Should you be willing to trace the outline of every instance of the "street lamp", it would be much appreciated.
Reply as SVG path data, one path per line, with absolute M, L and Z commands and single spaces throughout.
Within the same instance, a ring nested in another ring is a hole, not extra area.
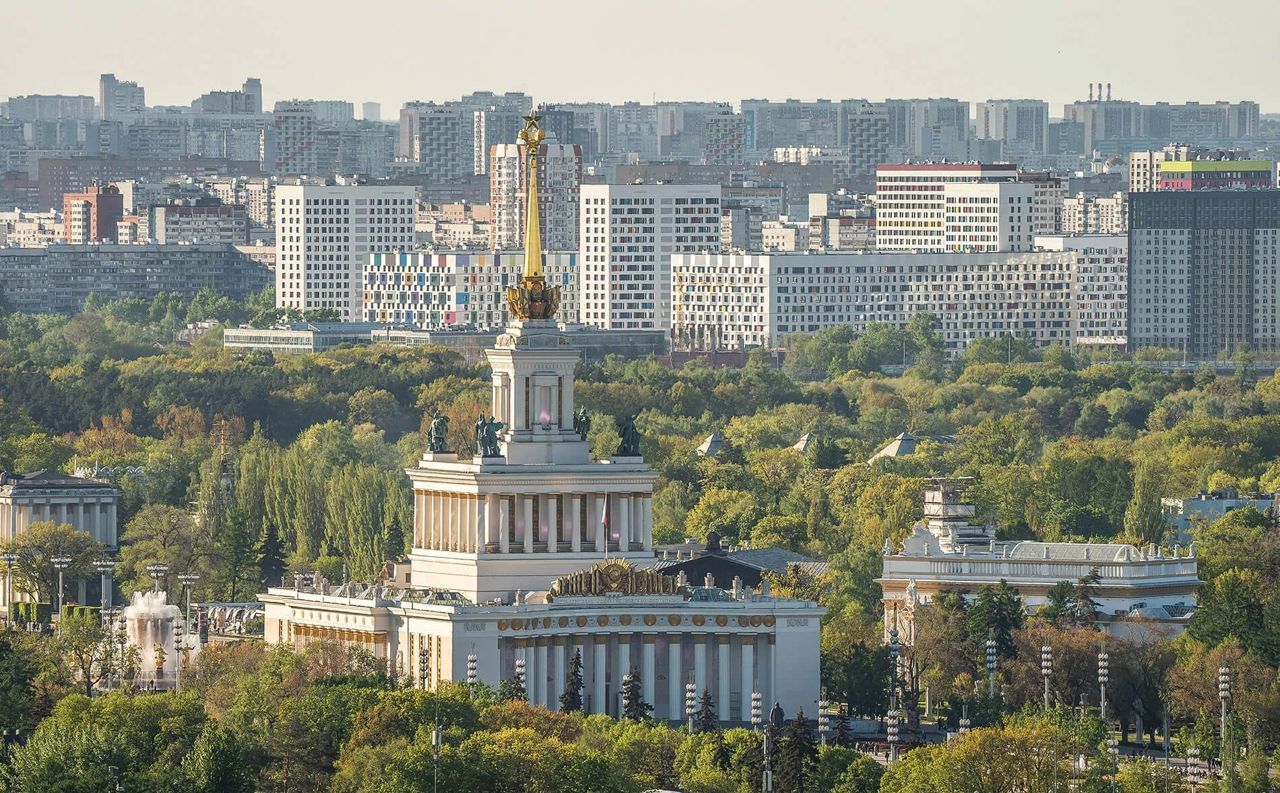
M 886 736 L 889 744 L 889 762 L 897 761 L 897 747 L 899 740 L 899 712 L 896 710 L 891 710 L 887 716 Z
M 1100 693 L 1100 718 L 1105 726 L 1106 718 L 1106 696 L 1107 692 L 1106 688 L 1109 680 L 1109 653 L 1102 649 L 1097 656 L 1097 668 L 1098 682 Z
M 52 563 L 58 572 L 57 612 L 60 622 L 63 603 L 64 572 L 70 564 L 72 560 L 69 556 L 61 555 L 50 558 Z
M 418 655 L 419 681 L 423 690 L 428 690 L 430 660 L 430 650 L 425 644 L 420 647 Z
M 691 734 L 694 729 L 694 717 L 696 701 L 696 686 L 694 682 L 690 681 L 685 684 L 685 712 L 688 723 L 688 729 Z
M 994 638 L 988 638 L 985 643 L 985 664 L 988 676 L 988 695 L 990 699 L 994 699 L 995 691 L 995 676 L 997 665 L 997 645 Z
M 127 619 L 125 610 L 122 606 L 118 611 L 117 622 L 118 630 L 117 628 L 116 638 L 120 646 L 120 663 L 118 687 L 123 689 L 125 681 L 125 671 L 126 663 L 128 638 L 127 627 Z
M 525 659 L 521 657 L 516 659 L 514 667 L 514 678 L 517 685 L 521 690 L 525 692 L 525 699 L 528 700 L 529 693 L 527 687 L 526 664 Z M 602 707 L 605 704 L 601 703 Z
M 13 565 L 18 559 L 18 554 L 12 551 L 6 551 L 0 554 L 0 559 L 4 560 L 6 571 L 6 607 L 13 603 L 13 589 L 12 585 L 13 573 Z
M 145 566 L 146 571 L 150 574 L 153 579 L 153 592 L 160 592 L 160 583 L 162 579 L 166 577 L 169 570 L 169 566 L 161 563 L 152 563 Z
M 1199 748 L 1192 746 L 1186 751 L 1186 766 L 1185 771 L 1189 781 L 1194 785 L 1198 783 L 1200 774 L 1199 759 Z
M 967 708 L 967 703 L 962 703 L 962 714 L 959 721 L 958 730 L 958 734 L 965 734 L 969 732 L 971 727 L 971 722 L 968 717 Z
M 1106 742 L 1107 749 L 1112 762 L 1112 788 L 1114 792 L 1117 787 L 1117 781 L 1119 766 L 1119 752 L 1118 741 L 1113 737 L 1109 737 Z
M 763 720 L 763 712 L 762 693 L 754 690 L 751 694 L 751 722 L 753 731 L 759 731 Z
M 194 583 L 201 578 L 198 574 L 189 571 L 177 574 L 177 578 L 182 585 L 185 592 L 185 605 L 184 622 L 189 632 L 190 630 L 190 619 L 191 595 Z
M 97 560 L 93 563 L 94 568 L 100 573 L 101 579 L 101 606 L 104 613 L 111 608 L 113 598 L 111 588 L 111 573 L 116 563 L 109 558 L 104 557 Z
M 1053 650 L 1051 646 L 1046 644 L 1041 646 L 1040 667 L 1044 685 L 1043 696 L 1043 702 L 1044 710 L 1047 714 L 1050 704 L 1050 693 L 1049 682 L 1053 667 Z
M 467 655 L 467 665 L 466 678 L 468 686 L 471 692 L 474 696 L 474 688 L 478 681 L 478 657 L 474 652 Z
M 824 694 L 824 698 L 818 702 L 818 730 L 820 738 L 820 743 L 825 746 L 826 742 L 826 734 L 828 730 L 828 715 L 827 710 L 830 704 Z
M 1228 749 L 1227 719 L 1228 715 L 1228 703 L 1231 697 L 1231 670 L 1225 665 L 1218 668 L 1218 694 L 1220 702 L 1220 720 L 1222 773 L 1229 793 L 1232 784 L 1231 773 L 1227 766 L 1229 754 Z

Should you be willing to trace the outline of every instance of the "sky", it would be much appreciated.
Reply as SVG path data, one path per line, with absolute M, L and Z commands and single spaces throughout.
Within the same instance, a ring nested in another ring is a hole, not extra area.
M 187 104 L 204 91 L 237 89 L 247 75 L 261 78 L 267 108 L 280 98 L 342 99 L 380 102 L 385 120 L 406 100 L 447 100 L 475 90 L 525 91 L 538 102 L 854 98 L 955 97 L 975 102 L 990 98 L 1044 98 L 1059 116 L 1062 103 L 1085 98 L 1089 83 L 1110 82 L 1114 99 L 1186 101 L 1256 100 L 1265 112 L 1280 112 L 1280 58 L 1271 39 L 1280 27 L 1280 4 L 1270 0 L 1218 0 L 1211 4 L 1174 0 L 911 0 L 907 2 L 852 0 L 619 0 L 514 2 L 435 0 L 396 3 L 389 0 L 136 0 L 127 4 L 70 0 L 0 0 L 0 97 L 36 93 L 97 94 L 97 77 L 103 71 L 144 85 L 148 104 Z

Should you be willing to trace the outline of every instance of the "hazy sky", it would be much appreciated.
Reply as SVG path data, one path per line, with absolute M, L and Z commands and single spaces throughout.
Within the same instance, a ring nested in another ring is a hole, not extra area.
M 77 0 L 0 0 L 0 97 L 31 93 L 97 93 L 97 75 L 105 71 L 146 86 L 148 104 L 185 104 L 207 90 L 237 88 L 247 75 L 262 78 L 266 106 L 285 98 L 348 99 L 381 102 L 385 119 L 406 99 L 445 100 L 473 90 L 524 90 L 540 101 L 690 99 L 953 96 L 974 101 L 995 97 L 1044 97 L 1059 116 L 1062 102 L 1085 97 L 1088 82 L 1112 82 L 1114 97 L 1144 101 L 1254 99 L 1268 112 L 1280 112 L 1280 58 L 1273 39 L 1280 26 L 1280 4 L 1271 0 L 1218 0 L 1209 4 L 1184 0 L 878 0 L 675 0 L 496 2 L 353 0 L 137 0 L 126 4 Z

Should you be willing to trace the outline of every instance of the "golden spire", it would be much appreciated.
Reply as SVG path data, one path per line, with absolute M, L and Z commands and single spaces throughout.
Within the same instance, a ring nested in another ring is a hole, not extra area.
M 507 288 L 508 306 L 514 318 L 521 320 L 548 320 L 553 318 L 559 303 L 559 287 L 548 287 L 545 282 L 542 259 L 539 204 L 537 187 L 538 179 L 538 153 L 545 136 L 539 125 L 540 117 L 533 113 L 524 117 L 525 126 L 519 134 L 519 140 L 524 145 L 527 159 L 526 190 L 527 207 L 525 237 L 525 254 L 522 278 L 519 286 Z
M 537 160 L 540 146 L 546 135 L 539 126 L 539 117 L 532 113 L 523 119 L 526 125 L 519 134 L 519 139 L 525 148 L 527 160 L 526 190 L 527 200 L 525 239 L 525 254 L 523 276 L 527 278 L 543 276 L 543 270 L 541 250 L 540 213 L 538 194 L 538 169 Z

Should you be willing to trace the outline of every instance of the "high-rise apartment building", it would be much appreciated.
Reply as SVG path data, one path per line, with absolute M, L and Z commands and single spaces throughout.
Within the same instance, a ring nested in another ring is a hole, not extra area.
M 98 118 L 94 97 L 86 95 L 29 95 L 10 97 L 5 103 L 6 110 L 5 115 L 10 121 L 22 123 L 42 121 L 57 121 L 63 119 L 78 119 L 87 121 Z
M 302 310 L 335 309 L 343 320 L 352 321 L 362 316 L 362 270 L 371 253 L 411 250 L 414 243 L 415 194 L 413 187 L 385 186 L 339 186 L 281 185 L 276 187 L 276 306 Z
M 801 146 L 834 147 L 841 145 L 841 104 L 824 99 L 809 102 L 791 99 L 782 102 L 748 99 L 741 102 L 742 115 L 747 116 L 750 134 L 749 146 L 756 151 L 766 153 L 780 147 Z
M 95 185 L 82 191 L 65 194 L 63 202 L 64 236 L 68 244 L 82 244 L 103 241 L 115 241 L 118 221 L 123 217 L 123 198 L 119 189 L 111 185 Z
M 582 165 L 581 149 L 577 146 L 553 142 L 540 145 L 538 155 L 538 192 L 543 249 L 549 251 L 577 251 L 580 220 L 579 205 Z M 490 246 L 496 250 L 512 250 L 524 247 L 524 225 L 527 212 L 527 156 L 524 144 L 509 143 L 492 146 L 490 172 L 490 208 L 492 213 Z
M 317 119 L 311 102 L 276 102 L 271 128 L 264 131 L 264 140 L 270 140 L 271 146 L 264 146 L 264 169 L 272 174 L 289 175 L 317 175 Z
M 873 176 L 878 165 L 890 162 L 889 153 L 889 114 L 886 106 L 861 100 L 846 100 L 841 107 L 842 130 L 840 136 L 841 143 L 849 150 L 850 171 L 853 176 L 867 177 Z
M 412 143 L 412 159 L 419 164 L 419 169 L 431 182 L 458 182 L 475 174 L 475 160 L 474 141 L 475 111 L 459 106 L 429 105 L 415 109 L 413 118 L 414 135 Z
M 1124 193 L 1118 192 L 1110 196 L 1088 196 L 1082 193 L 1075 196 L 1063 199 L 1061 231 L 1065 234 L 1115 235 L 1127 234 L 1129 226 L 1129 201 Z
M 605 184 L 581 186 L 580 272 L 581 322 L 607 329 L 669 329 L 671 325 L 671 254 L 719 251 L 720 246 L 721 188 L 716 185 L 634 184 Z
M 934 252 L 961 250 L 996 250 L 1021 249 L 1030 242 L 1030 227 L 1023 228 L 1029 222 L 1022 208 L 1034 208 L 1035 188 L 1031 185 L 1017 183 L 1017 168 L 1011 164 L 907 164 L 879 166 L 876 172 L 876 246 L 878 250 Z M 998 186 L 971 189 L 984 184 Z
M 1255 190 L 1272 188 L 1275 184 L 1275 165 L 1272 161 L 1223 159 L 1211 160 L 1164 161 L 1158 164 L 1158 191 L 1219 190 Z
M 117 80 L 114 74 L 107 73 L 100 76 L 99 95 L 99 114 L 101 119 L 106 120 L 118 119 L 146 109 L 144 88 L 135 82 Z
M 887 111 L 889 146 L 899 156 L 919 159 L 964 161 L 969 157 L 970 113 L 969 103 L 950 98 L 933 98 L 929 99 L 889 99 L 884 103 Z
M 742 114 L 726 112 L 706 116 L 703 123 L 702 146 L 702 160 L 705 165 L 725 165 L 736 166 L 745 165 L 748 160 L 747 140 L 748 136 L 747 118 Z
M 475 174 L 488 174 L 489 170 L 491 149 L 495 146 L 508 143 L 515 140 L 519 131 L 523 126 L 522 116 L 514 112 L 487 108 L 473 112 L 473 169 Z M 568 140 L 559 140 L 558 143 L 568 143 Z
M 214 203 L 211 198 L 202 202 L 184 202 L 150 207 L 148 222 L 148 236 L 151 241 L 160 244 L 175 243 L 245 245 L 249 243 L 249 222 L 246 208 L 242 205 Z
M 432 329 L 463 325 L 484 329 L 507 327 L 512 319 L 506 300 L 506 288 L 520 284 L 523 266 L 523 252 L 491 253 L 373 253 L 364 267 L 363 317 L 364 322 L 401 323 Z M 548 286 L 560 287 L 561 302 L 556 315 L 564 323 L 578 322 L 578 252 L 545 252 L 543 259 L 544 275 Z
M 1005 158 L 1044 153 L 1047 149 L 1048 119 L 1048 102 L 1036 99 L 993 99 L 978 104 L 976 116 L 976 134 L 978 138 L 1001 141 Z
M 1076 264 L 1071 281 L 1073 320 L 1071 345 L 1122 348 L 1127 344 L 1128 243 L 1127 234 L 1082 234 L 1037 236 L 1034 241 L 1034 249 L 1048 251 L 1070 251 L 1076 253 Z
M 1280 190 L 1239 191 L 1158 191 L 1130 195 L 1129 266 L 1129 348 L 1155 347 L 1182 350 L 1192 358 L 1210 358 L 1231 353 L 1245 345 L 1269 353 L 1280 348 L 1280 305 L 1276 300 L 1276 285 L 1280 270 Z
M 1076 252 L 1020 252 L 947 254 L 883 253 L 861 254 L 810 253 L 806 252 L 756 255 L 677 255 L 672 257 L 673 344 L 697 349 L 708 341 L 725 348 L 756 346 L 777 347 L 789 336 L 847 324 L 860 334 L 873 322 L 904 328 L 912 316 L 925 311 L 934 314 L 947 351 L 953 354 L 962 352 L 978 338 L 1020 336 L 1039 346 L 1071 343 L 1073 322 L 1072 277 Z

